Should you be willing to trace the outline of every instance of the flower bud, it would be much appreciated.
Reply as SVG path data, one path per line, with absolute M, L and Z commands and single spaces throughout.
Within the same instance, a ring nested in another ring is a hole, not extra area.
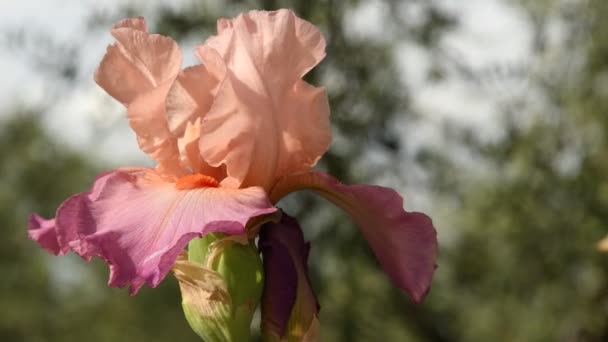
M 174 267 L 174 272 L 179 282 L 182 295 L 182 304 L 185 315 L 192 329 L 207 342 L 250 341 L 250 327 L 254 312 L 261 299 L 263 287 L 263 266 L 255 245 L 249 242 L 246 236 L 229 236 L 219 233 L 206 234 L 203 238 L 192 240 L 189 245 L 187 261 L 183 258 L 177 261 Z
M 263 340 L 268 342 L 289 341 L 304 341 L 308 342 L 317 341 L 320 327 L 318 317 L 319 306 L 308 276 L 307 262 L 310 244 L 305 241 L 300 227 L 295 219 L 283 214 L 280 223 L 268 223 L 263 226 L 260 234 L 259 247 L 264 259 L 265 282 L 262 303 L 262 326 Z

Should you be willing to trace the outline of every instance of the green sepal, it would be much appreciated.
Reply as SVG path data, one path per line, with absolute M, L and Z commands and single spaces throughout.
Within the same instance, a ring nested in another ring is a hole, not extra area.
M 182 303 L 185 315 L 193 330 L 207 342 L 250 341 L 250 328 L 254 313 L 261 299 L 263 288 L 263 267 L 261 259 L 253 242 L 242 236 L 229 236 L 219 233 L 212 233 L 190 242 L 188 250 L 188 260 L 177 261 L 174 271 L 179 281 L 182 292 Z

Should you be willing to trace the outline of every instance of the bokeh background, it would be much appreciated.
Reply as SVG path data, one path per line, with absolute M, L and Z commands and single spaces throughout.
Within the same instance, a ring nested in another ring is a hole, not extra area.
M 69 195 L 87 189 L 97 172 L 121 165 L 152 165 L 138 149 L 121 107 L 94 84 L 92 74 L 111 40 L 110 24 L 129 15 L 146 15 L 152 31 L 172 36 L 181 43 L 186 65 L 196 63 L 193 47 L 214 32 L 216 17 L 230 17 L 249 9 L 290 8 L 322 29 L 328 41 L 327 59 L 307 77 L 310 82 L 327 87 L 331 103 L 334 141 L 319 166 L 347 183 L 373 183 L 397 188 L 405 197 L 406 209 L 424 211 L 434 218 L 442 248 L 432 290 L 424 303 L 416 306 L 391 285 L 348 217 L 327 203 L 305 194 L 292 196 L 281 206 L 300 219 L 313 246 L 310 263 L 313 282 L 321 303 L 323 341 L 608 341 L 608 255 L 598 252 L 596 244 L 608 231 L 608 2 L 604 0 L 302 0 L 282 1 L 264 0 L 154 1 L 0 0 L 0 280 L 0 341 L 198 341 L 182 316 L 176 279 L 169 275 L 158 289 L 145 288 L 133 298 L 124 289 L 107 288 L 108 268 L 99 260 L 87 263 L 75 256 L 52 257 L 26 238 L 26 221 L 32 211 L 51 217 L 59 203 Z

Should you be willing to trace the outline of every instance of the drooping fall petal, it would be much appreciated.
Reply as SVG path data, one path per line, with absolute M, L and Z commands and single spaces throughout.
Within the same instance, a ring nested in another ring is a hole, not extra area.
M 200 154 L 212 166 L 226 165 L 227 176 L 242 186 L 261 186 L 268 190 L 277 178 L 287 174 L 309 170 L 327 149 L 330 141 L 329 109 L 325 89 L 312 87 L 301 79 L 307 72 L 320 62 L 325 55 L 325 42 L 319 30 L 311 24 L 295 16 L 292 11 L 281 10 L 274 12 L 251 11 L 231 20 L 222 20 L 218 22 L 219 35 L 209 38 L 198 50 L 198 55 L 206 65 L 213 65 L 215 70 L 221 70 L 217 63 L 223 63 L 225 71 L 213 103 L 201 122 Z
M 310 244 L 304 241 L 303 233 L 297 221 L 283 213 L 280 223 L 267 223 L 263 225 L 260 233 L 259 248 L 263 256 L 265 280 L 262 301 L 262 331 L 266 341 L 292 340 L 297 341 L 309 340 L 314 341 L 318 330 L 318 316 L 319 306 L 308 276 L 308 256 L 310 248 Z
M 107 51 L 95 74 L 95 80 L 106 92 L 125 105 L 128 109 L 127 113 L 130 124 L 136 134 L 141 149 L 160 163 L 159 167 L 167 172 L 181 175 L 176 140 L 169 132 L 166 115 L 165 102 L 167 94 L 180 69 L 181 63 L 181 54 L 177 43 L 170 38 L 155 34 L 148 33 L 144 19 L 141 17 L 125 19 L 115 24 L 112 30 L 112 34 L 116 39 L 116 43 L 108 47 Z
M 369 185 L 344 185 L 329 175 L 318 172 L 309 172 L 289 176 L 281 179 L 271 191 L 271 200 L 275 203 L 290 192 L 305 189 L 312 190 L 348 213 L 357 224 L 381 265 L 396 286 L 409 294 L 413 301 L 420 302 L 428 292 L 436 265 L 437 244 L 436 233 L 430 218 L 424 214 L 416 212 L 408 212 L 404 210 L 402 197 L 392 189 Z
M 55 229 L 55 219 L 46 220 L 38 215 L 32 214 L 29 220 L 29 224 L 28 237 L 32 240 L 37 241 L 40 245 L 42 247 L 51 253 L 58 255 L 67 253 L 68 248 L 61 248 L 58 241 Z
M 31 237 L 56 254 L 71 250 L 86 259 L 96 256 L 103 258 L 110 266 L 111 271 L 109 285 L 120 287 L 130 285 L 132 295 L 145 283 L 152 287 L 157 286 L 167 273 L 178 255 L 192 238 L 212 232 L 223 232 L 229 234 L 245 234 L 246 225 L 250 218 L 276 211 L 261 188 L 227 189 L 207 187 L 181 191 L 151 169 L 138 168 L 109 171 L 99 176 L 90 191 L 75 195 L 64 202 L 58 209 L 54 224 L 54 231 L 58 248 L 52 248 L 50 229 L 34 216 L 30 221 L 30 231 L 48 230 L 46 234 L 29 233 Z

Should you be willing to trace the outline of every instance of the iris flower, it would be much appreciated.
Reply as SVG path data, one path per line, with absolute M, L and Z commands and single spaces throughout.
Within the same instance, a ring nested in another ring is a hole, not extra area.
M 144 284 L 155 287 L 163 280 L 189 241 L 213 232 L 235 235 L 254 234 L 264 217 L 280 214 L 274 205 L 286 195 L 297 190 L 311 190 L 341 208 L 353 218 L 383 268 L 395 285 L 407 293 L 415 302 L 420 301 L 428 290 L 434 270 L 437 247 L 436 234 L 430 219 L 424 214 L 404 211 L 402 197 L 393 190 L 379 186 L 342 184 L 330 175 L 312 169 L 328 148 L 331 140 L 328 99 L 324 88 L 313 86 L 301 79 L 325 57 L 325 41 L 320 31 L 287 9 L 273 12 L 252 11 L 231 19 L 219 19 L 216 33 L 195 49 L 201 63 L 181 70 L 182 56 L 177 44 L 171 38 L 148 32 L 144 18 L 129 18 L 114 24 L 111 33 L 117 41 L 108 48 L 95 74 L 95 80 L 107 93 L 123 104 L 140 148 L 156 161 L 156 167 L 124 167 L 102 173 L 94 180 L 91 190 L 71 196 L 59 206 L 54 219 L 46 219 L 34 214 L 30 217 L 29 236 L 53 254 L 62 255 L 71 251 L 88 260 L 94 256 L 104 259 L 110 268 L 109 286 L 130 286 L 130 293 L 135 294 Z

